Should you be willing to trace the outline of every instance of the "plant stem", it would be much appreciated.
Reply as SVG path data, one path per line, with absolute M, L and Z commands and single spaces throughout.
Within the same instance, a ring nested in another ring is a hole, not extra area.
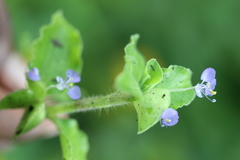
M 62 104 L 59 104 L 52 106 L 47 107 L 47 116 L 51 116 L 53 115 L 65 113 L 80 112 L 84 111 L 93 110 L 104 108 L 107 108 L 116 106 L 120 106 L 126 104 L 128 104 L 136 100 L 133 96 L 128 95 L 124 93 L 114 93 L 109 95 L 103 96 L 99 96 L 83 99 Z
M 187 88 L 185 88 L 171 89 L 168 90 L 171 92 L 176 92 L 185 91 L 193 89 L 195 89 L 195 86 Z

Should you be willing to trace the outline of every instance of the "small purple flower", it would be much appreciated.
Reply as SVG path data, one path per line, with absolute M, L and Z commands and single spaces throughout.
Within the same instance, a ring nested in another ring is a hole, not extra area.
M 74 86 L 73 87 L 74 83 L 80 82 L 81 79 L 79 74 L 76 72 L 72 70 L 67 70 L 66 73 L 67 78 L 64 81 L 61 77 L 57 76 L 56 79 L 58 83 L 56 86 L 57 89 L 59 90 L 68 89 L 68 94 L 70 97 L 71 98 L 75 100 L 80 98 L 81 96 L 81 91 L 79 87 L 78 86 Z
M 73 83 L 77 83 L 80 82 L 81 79 L 79 74 L 76 72 L 72 70 L 67 70 L 66 72 L 66 76 L 71 78 L 68 80 Z
M 195 91 L 197 96 L 201 98 L 205 96 L 208 99 L 212 102 L 216 102 L 216 100 L 215 99 L 211 99 L 207 96 L 212 96 L 216 94 L 218 92 L 214 91 L 216 85 L 216 81 L 215 77 L 216 75 L 216 71 L 212 68 L 208 68 L 204 70 L 201 76 L 202 83 L 201 81 L 200 85 L 199 82 L 195 87 Z
M 68 94 L 72 99 L 76 100 L 80 98 L 81 96 L 81 91 L 79 87 L 78 86 L 74 86 L 68 90 Z
M 39 75 L 39 70 L 38 69 L 34 67 L 33 69 L 28 72 L 27 73 L 28 78 L 33 81 L 37 81 L 41 79 L 41 77 Z
M 162 112 L 160 123 L 162 127 L 172 126 L 178 123 L 179 115 L 178 117 L 178 112 L 175 110 L 171 108 L 167 108 L 169 109 L 164 110 L 163 114 Z

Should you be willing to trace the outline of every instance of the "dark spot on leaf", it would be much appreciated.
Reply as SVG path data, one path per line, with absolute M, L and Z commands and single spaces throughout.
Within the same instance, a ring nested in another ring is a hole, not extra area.
M 176 69 L 174 68 L 176 67 L 172 67 L 172 70 Z
M 162 97 L 163 98 L 167 95 L 165 94 L 163 94 Z
M 18 135 L 19 134 L 22 132 L 22 129 L 18 129 L 20 130 L 17 130 L 16 134 Z
M 35 108 L 33 106 L 29 106 L 29 112 L 30 112 Z
M 135 120 L 138 121 L 138 119 Z
M 94 104 L 94 102 L 91 102 L 91 104 Z
M 54 78 L 50 81 L 54 82 L 57 82 L 56 78 Z
M 53 45 L 59 48 L 62 48 L 63 47 L 61 43 L 58 41 L 54 39 L 51 40 L 51 41 Z
M 154 91 L 153 94 L 155 94 Z
M 155 69 L 153 65 L 150 65 L 153 71 L 155 71 Z

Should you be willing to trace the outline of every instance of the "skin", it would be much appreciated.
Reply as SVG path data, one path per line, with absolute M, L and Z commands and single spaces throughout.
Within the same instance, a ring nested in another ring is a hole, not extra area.
M 18 54 L 13 52 L 11 41 L 11 35 L 9 21 L 5 6 L 4 5 L 3 0 L 0 0 L 0 100 L 10 93 L 17 90 L 25 88 L 25 84 L 26 80 L 25 77 L 25 71 L 27 67 L 26 62 L 24 62 Z M 19 137 L 16 142 L 12 143 L 11 139 L 15 132 L 18 124 L 19 123 L 24 112 L 24 109 L 16 109 L 12 110 L 0 110 L 0 149 L 8 148 L 12 144 L 16 143 L 19 141 L 26 141 L 35 139 L 41 137 L 49 137 L 53 136 L 57 134 L 57 130 L 55 126 L 50 120 L 44 120 L 41 124 L 30 131 L 24 135 Z

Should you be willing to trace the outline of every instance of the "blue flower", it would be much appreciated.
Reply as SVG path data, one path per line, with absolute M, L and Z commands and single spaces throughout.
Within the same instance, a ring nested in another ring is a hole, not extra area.
M 171 108 L 167 108 L 169 109 L 164 110 L 163 114 L 162 112 L 160 123 L 162 127 L 172 126 L 178 123 L 179 115 L 178 117 L 178 112 L 175 110 Z
M 39 75 L 39 70 L 36 68 L 34 68 L 28 72 L 27 73 L 28 78 L 33 81 L 37 81 L 41 79 L 41 77 Z
M 212 102 L 216 102 L 216 100 L 215 99 L 211 99 L 207 96 L 212 96 L 216 94 L 218 92 L 214 91 L 216 85 L 216 81 L 215 77 L 216 75 L 216 71 L 212 68 L 208 68 L 204 70 L 201 76 L 202 83 L 201 81 L 200 85 L 199 82 L 195 87 L 195 91 L 197 96 L 201 98 L 205 96 L 208 99 Z
M 58 83 L 56 86 L 57 89 L 59 90 L 68 89 L 68 94 L 70 97 L 71 98 L 75 100 L 80 98 L 81 96 L 81 91 L 79 87 L 77 86 L 73 86 L 75 82 L 76 83 L 80 82 L 81 79 L 79 74 L 76 72 L 72 70 L 67 70 L 66 75 L 67 77 L 64 81 L 61 77 L 57 76 L 56 79 Z

